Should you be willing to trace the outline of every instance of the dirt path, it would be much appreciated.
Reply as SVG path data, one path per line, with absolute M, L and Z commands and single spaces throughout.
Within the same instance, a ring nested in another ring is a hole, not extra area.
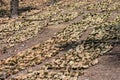
M 67 26 L 75 22 L 78 22 L 82 20 L 84 15 L 88 14 L 86 13 L 82 15 L 80 15 L 72 20 L 71 20 L 68 22 L 64 22 L 60 24 L 54 25 L 50 25 L 48 26 L 39 33 L 34 37 L 20 43 L 16 43 L 15 46 L 11 47 L 12 48 L 0 50 L 0 60 L 2 60 L 14 55 L 18 53 L 19 52 L 24 51 L 26 49 L 30 48 L 35 45 L 42 43 L 44 41 L 48 40 L 50 38 L 56 33 L 60 31 L 66 27 Z
M 82 77 L 81 75 L 78 80 L 119 80 L 120 78 L 120 45 L 119 45 L 113 49 L 112 52 L 108 53 L 105 55 L 100 57 L 99 59 L 99 63 L 97 65 L 93 66 L 88 69 L 84 70 L 84 74 L 85 73 Z M 35 37 L 21 43 L 17 44 L 13 47 L 7 50 L 6 53 L 1 56 L 0 55 L 0 60 L 5 59 L 18 53 L 19 52 L 24 51 L 26 49 L 30 48 L 35 45 L 42 43 L 42 42 L 47 40 L 53 36 L 54 34 L 55 33 L 60 31 L 68 25 L 69 24 L 58 24 L 60 25 L 55 25 L 46 27 L 45 30 L 44 30 Z M 9 77 L 11 77 L 19 75 L 23 74 L 21 75 L 23 75 L 29 70 L 38 70 L 42 64 L 38 65 L 34 66 L 36 67 L 31 67 L 29 68 L 28 66 L 27 70 L 22 71 L 17 74 L 16 74 L 12 76 Z M 75 20 L 71 21 L 73 22 L 80 21 L 82 18 L 82 16 L 77 17 Z M 90 11 L 86 11 L 86 12 L 84 11 L 86 14 L 90 12 L 94 12 L 92 10 Z M 116 16 L 116 14 L 113 16 L 109 18 L 112 19 L 113 19 L 114 16 Z M 86 34 L 86 35 L 90 33 L 92 31 L 84 33 Z M 57 55 L 59 56 L 63 55 L 61 54 Z M 49 61 L 50 61 L 54 58 L 49 58 L 51 59 Z M 82 37 L 82 41 L 84 38 L 85 37 Z M 44 61 L 43 62 L 43 63 L 47 61 L 48 61 L 48 60 Z M 116 11 L 113 12 L 116 13 Z M 55 58 L 56 57 L 58 56 L 53 57 Z M 98 13 L 101 11 L 97 12 Z M 118 11 L 117 13 L 119 13 Z M 62 53 L 64 53 L 63 51 Z
M 118 46 L 114 47 L 112 51 L 102 56 L 98 59 L 99 61 L 100 62 L 96 65 L 89 68 L 85 70 L 84 71 L 84 75 L 79 77 L 79 79 L 77 80 L 120 80 L 120 43 Z
M 42 43 L 42 42 L 47 40 L 52 37 L 55 33 L 60 31 L 65 28 L 67 24 L 60 24 L 56 26 L 56 25 L 46 27 L 43 31 L 38 34 L 37 36 L 23 42 L 19 43 L 12 47 L 4 51 L 6 52 L 3 54 L 3 51 L 0 57 L 0 60 L 5 59 L 18 53 L 19 52 L 24 51 L 24 50 L 32 47 L 33 46 L 38 44 L 39 42 L 39 44 Z
M 17 76 L 20 76 L 26 74 L 28 71 L 33 70 L 31 71 L 36 71 L 40 69 L 43 65 L 52 61 L 53 59 L 64 56 L 65 53 L 70 49 L 75 48 L 71 46 L 73 45 L 70 45 L 66 47 L 61 51 L 59 52 L 60 53 L 55 56 L 50 58 L 43 61 L 42 62 L 41 64 L 31 67 L 27 67 L 25 70 L 21 71 L 16 74 L 9 77 L 8 78 L 8 79 L 13 78 Z M 89 28 L 84 32 L 83 32 L 81 37 L 78 41 L 78 43 L 79 43 L 84 40 L 86 40 L 89 35 L 89 33 L 91 33 L 93 29 L 94 28 Z M 85 35 L 87 36 L 84 36 Z
M 54 35 L 54 33 L 55 33 L 61 30 L 66 26 L 63 25 L 66 25 L 66 23 L 62 23 L 58 25 L 49 26 L 37 35 L 35 36 L 37 37 L 34 37 L 28 40 L 24 41 L 20 43 L 16 43 L 15 46 L 11 47 L 12 48 L 0 50 L 0 60 L 5 59 L 18 53 L 19 52 L 24 51 L 26 49 L 30 48 L 34 45 L 38 44 L 39 43 L 43 43 L 41 42 L 45 41 Z M 88 11 L 84 10 L 84 11 L 81 12 L 84 12 L 85 13 L 79 16 L 67 23 L 67 24 L 77 22 L 80 22 L 78 21 L 82 20 L 83 16 L 89 13 L 94 12 L 96 12 L 91 10 L 92 11 Z M 83 7 L 89 5 L 90 5 L 90 3 L 88 4 L 81 6 Z M 97 12 L 95 13 L 100 13 L 100 11 L 96 11 Z M 79 11 L 77 12 L 81 11 L 81 10 L 82 9 L 76 11 Z M 52 27 L 57 27 L 55 29 Z M 93 3 L 95 3 L 94 0 Z

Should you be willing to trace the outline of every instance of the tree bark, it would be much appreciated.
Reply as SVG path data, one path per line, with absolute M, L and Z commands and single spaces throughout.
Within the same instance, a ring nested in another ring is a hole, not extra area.
M 53 4 L 57 2 L 57 0 L 51 0 L 52 5 Z
M 0 0 L 0 6 L 4 5 L 5 4 L 3 0 Z
M 11 18 L 15 18 L 18 17 L 18 12 L 19 4 L 19 0 L 11 0 L 10 5 L 11 9 L 10 10 L 11 14 Z

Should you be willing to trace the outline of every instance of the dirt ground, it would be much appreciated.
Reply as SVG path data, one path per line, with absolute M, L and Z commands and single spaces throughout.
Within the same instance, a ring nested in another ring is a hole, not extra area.
M 99 59 L 99 63 L 96 65 L 89 68 L 85 70 L 84 71 L 84 75 L 79 77 L 79 79 L 77 80 L 120 80 L 120 44 L 116 46 L 116 48 L 115 46 L 111 52 L 107 53 L 99 58 L 98 61 Z
M 83 73 L 84 71 L 84 75 L 80 76 L 79 76 L 78 80 L 119 80 L 120 78 L 120 44 L 117 44 L 111 51 L 102 56 L 98 58 L 99 63 L 97 64 L 96 65 L 84 70 Z M 55 26 L 51 26 L 47 28 L 49 28 L 47 31 L 48 32 L 47 35 L 45 30 L 45 32 L 39 35 L 39 36 L 43 36 L 44 34 L 44 38 L 37 39 L 38 37 L 35 38 L 35 40 L 37 40 L 39 43 L 39 40 L 43 41 L 47 39 L 52 36 L 53 36 L 54 33 L 59 31 L 65 27 L 61 27 L 55 28 Z M 21 50 L 24 50 L 27 48 L 31 47 L 33 45 L 37 44 L 37 42 L 35 43 L 33 42 L 34 40 L 31 41 L 30 39 L 30 42 L 32 43 L 29 44 L 26 42 L 20 45 L 25 45 L 21 48 L 23 49 L 21 49 L 19 47 L 21 46 L 17 46 L 16 49 L 17 49 L 18 47 L 19 48 L 18 52 Z M 36 70 L 38 68 L 39 70 L 39 65 L 33 68 L 34 69 Z M 12 55 L 8 55 L 6 54 L 4 58 L 6 58 L 10 56 Z M 25 73 L 23 72 L 25 71 L 21 72 L 15 75 L 15 76 L 20 74 Z M 1 60 L 3 57 L 0 57 Z M 50 30 L 52 32 L 49 32 Z M 60 26 L 62 26 L 61 24 Z M 15 53 L 16 55 L 16 51 Z
M 55 32 L 56 33 L 60 31 L 64 28 L 65 28 L 65 25 L 67 24 L 59 24 L 61 25 L 57 25 L 57 28 L 55 25 L 51 26 L 49 26 L 40 32 L 39 31 L 39 35 L 38 33 L 36 37 L 35 35 L 35 37 L 30 39 L 17 44 L 14 46 L 8 49 L 6 49 L 2 51 L 0 51 L 0 56 L 1 54 L 0 59 L 0 60 L 5 59 L 18 53 L 25 50 L 26 49 L 30 48 L 35 45 L 36 45 L 40 42 L 41 43 L 47 40 L 53 36 Z
M 120 44 L 117 44 L 111 51 L 102 56 L 98 58 L 99 62 L 99 63 L 94 66 L 89 67 L 91 68 L 85 69 L 84 72 L 83 70 L 84 74 L 85 75 L 79 76 L 78 80 L 120 80 Z M 39 43 L 40 42 L 46 41 L 47 40 L 53 36 L 54 34 L 54 33 L 58 32 L 64 28 L 65 26 L 65 24 L 59 24 L 61 25 L 57 25 L 57 27 L 53 26 L 48 26 L 43 32 L 39 34 L 35 37 L 33 38 L 18 44 L 17 44 L 13 47 L 7 50 L 4 51 L 6 52 L 1 52 L 0 50 L 0 60 L 5 59 L 18 53 L 19 52 L 24 51 L 26 49 L 30 48 L 35 45 Z M 59 26 L 61 27 L 58 27 Z M 4 53 L 6 54 L 3 54 Z
M 81 76 L 77 79 L 80 80 L 119 80 L 120 78 L 120 44 L 117 45 L 117 46 L 113 48 L 113 50 L 108 53 L 107 53 L 99 58 L 98 57 L 99 62 L 98 64 L 89 68 L 84 70 L 84 75 Z M 56 28 L 53 26 L 51 26 L 47 28 L 50 28 L 48 29 L 44 32 L 35 38 L 33 39 L 35 40 L 31 39 L 30 40 L 23 42 L 25 43 L 21 43 L 17 45 L 12 49 L 8 50 L 9 53 L 7 53 L 1 56 L 0 59 L 4 59 L 9 57 L 17 53 L 18 52 L 22 51 L 28 48 L 32 47 L 32 45 L 36 45 L 40 40 L 41 42 L 46 40 L 52 36 L 54 35 L 54 33 L 59 31 L 65 27 L 60 27 L 62 28 L 58 27 Z M 42 36 L 43 36 L 44 34 L 44 38 L 38 38 Z M 7 55 L 11 52 L 13 52 L 13 54 Z M 33 42 L 36 41 L 35 43 Z M 62 26 L 61 24 L 60 26 Z M 13 50 L 15 51 L 12 51 Z

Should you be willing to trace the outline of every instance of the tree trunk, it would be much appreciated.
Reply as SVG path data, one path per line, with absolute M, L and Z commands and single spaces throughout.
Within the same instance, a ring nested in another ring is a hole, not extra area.
M 11 9 L 10 10 L 11 14 L 11 18 L 15 18 L 18 17 L 18 12 L 19 4 L 19 0 L 11 0 L 10 5 Z
M 53 4 L 57 2 L 57 0 L 51 0 L 51 4 Z
M 0 6 L 4 5 L 5 4 L 3 0 L 0 0 Z

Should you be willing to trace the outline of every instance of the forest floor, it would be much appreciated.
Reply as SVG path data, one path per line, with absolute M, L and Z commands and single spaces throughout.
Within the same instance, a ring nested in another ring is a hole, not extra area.
M 13 58 L 13 59 L 19 56 L 21 54 L 19 53 L 27 55 L 29 57 L 25 52 L 26 51 L 30 49 L 30 52 L 36 53 L 38 52 L 34 52 L 33 48 L 37 46 L 38 48 L 38 45 L 43 43 L 48 40 L 52 38 L 54 39 L 54 35 L 55 37 L 56 33 L 58 33 L 62 31 L 67 27 L 65 26 L 70 26 L 72 23 L 80 21 L 84 17 L 78 16 L 73 19 L 67 22 L 63 22 L 59 24 L 47 25 L 47 28 L 45 24 L 45 28 L 41 29 L 37 34 L 34 34 L 37 36 L 32 36 L 32 38 L 27 38 L 29 39 L 19 42 L 20 41 L 14 43 L 16 44 L 8 48 L 0 46 L 0 60 L 1 60 L 0 64 L 4 63 L 5 60 L 6 64 L 2 67 L 1 65 L 0 68 L 1 72 L 0 73 L 2 73 L 2 70 L 4 66 L 7 66 L 5 65 L 10 63 L 8 62 L 7 64 L 7 58 L 9 62 L 9 58 Z M 85 69 L 83 69 L 84 74 L 78 77 L 77 76 L 77 80 L 119 80 L 120 78 L 120 42 L 116 43 L 115 44 L 111 50 L 107 52 L 103 55 L 95 59 L 99 61 L 97 61 L 94 66 L 90 66 L 89 68 Z M 69 45 L 63 50 L 58 52 L 60 53 L 56 55 L 51 57 L 48 59 L 43 60 L 42 63 L 38 64 L 34 66 L 25 67 L 25 71 L 24 69 L 14 74 L 8 76 L 6 79 L 8 79 L 8 80 L 18 76 L 18 77 L 25 74 L 28 74 L 29 69 L 30 70 L 35 71 L 39 70 L 39 68 L 48 62 L 53 62 L 51 61 L 55 59 L 59 56 L 60 57 L 65 56 L 62 54 L 66 54 L 70 49 L 75 49 L 70 45 Z M 86 31 L 81 32 L 84 33 L 80 36 L 81 38 L 77 40 L 80 41 L 86 40 L 89 35 L 92 31 L 88 29 L 86 29 Z M 6 24 L 12 20 L 5 17 L 1 17 L 0 24 L 0 25 L 4 24 L 2 25 Z M 118 15 L 119 15 L 119 11 L 113 11 L 112 14 L 114 14 L 114 15 L 109 17 L 109 21 L 110 20 Z M 32 14 L 32 11 L 28 12 L 27 12 L 28 14 Z M 22 15 L 23 16 L 27 14 L 25 13 L 24 13 L 20 15 Z M 8 45 L 6 40 L 5 46 Z M 89 12 L 91 13 L 94 11 L 89 11 L 88 12 L 89 15 Z M 50 50 L 46 51 L 47 52 L 45 53 L 50 52 L 51 48 Z M 1 30 L 1 35 L 2 33 L 2 28 Z M 83 15 L 87 14 L 87 10 L 86 13 Z M 23 27 L 23 29 L 21 31 L 25 29 Z M 11 67 L 10 69 L 7 70 L 11 70 Z M 100 11 L 96 12 L 99 13 L 99 12 Z M 70 80 L 75 80 L 73 79 L 72 79 Z M 38 0 L 37 0 L 36 1 L 40 1 Z M 36 5 L 37 6 L 40 4 Z M 2 38 L 1 41 L 2 43 Z M 101 1 L 103 0 L 99 0 Z M 36 3 L 38 2 L 34 2 Z M 44 6 L 46 6 L 45 4 Z M 20 19 L 19 17 L 18 19 Z M 1 42 L 0 44 L 2 44 Z M 42 49 L 41 47 L 40 49 Z M 1 74 L 0 76 L 1 78 Z M 32 80 L 34 80 L 33 78 Z M 41 78 L 40 80 L 42 80 Z M 63 80 L 65 80 L 64 78 Z M 26 1 L 27 3 L 27 0 Z M 93 28 L 92 29 L 93 31 Z M 4 41 L 4 38 L 3 39 Z M 59 41 L 59 38 L 58 39 Z M 54 43 L 53 44 L 54 46 Z M 55 48 L 56 50 L 56 47 Z M 9 74 L 9 71 L 8 72 Z
M 80 76 L 78 80 L 97 80 L 95 79 L 100 80 L 119 80 L 120 78 L 120 44 L 119 44 L 113 48 L 113 50 L 98 58 L 99 62 L 99 63 L 94 66 L 91 67 L 85 70 L 84 71 L 84 75 Z

